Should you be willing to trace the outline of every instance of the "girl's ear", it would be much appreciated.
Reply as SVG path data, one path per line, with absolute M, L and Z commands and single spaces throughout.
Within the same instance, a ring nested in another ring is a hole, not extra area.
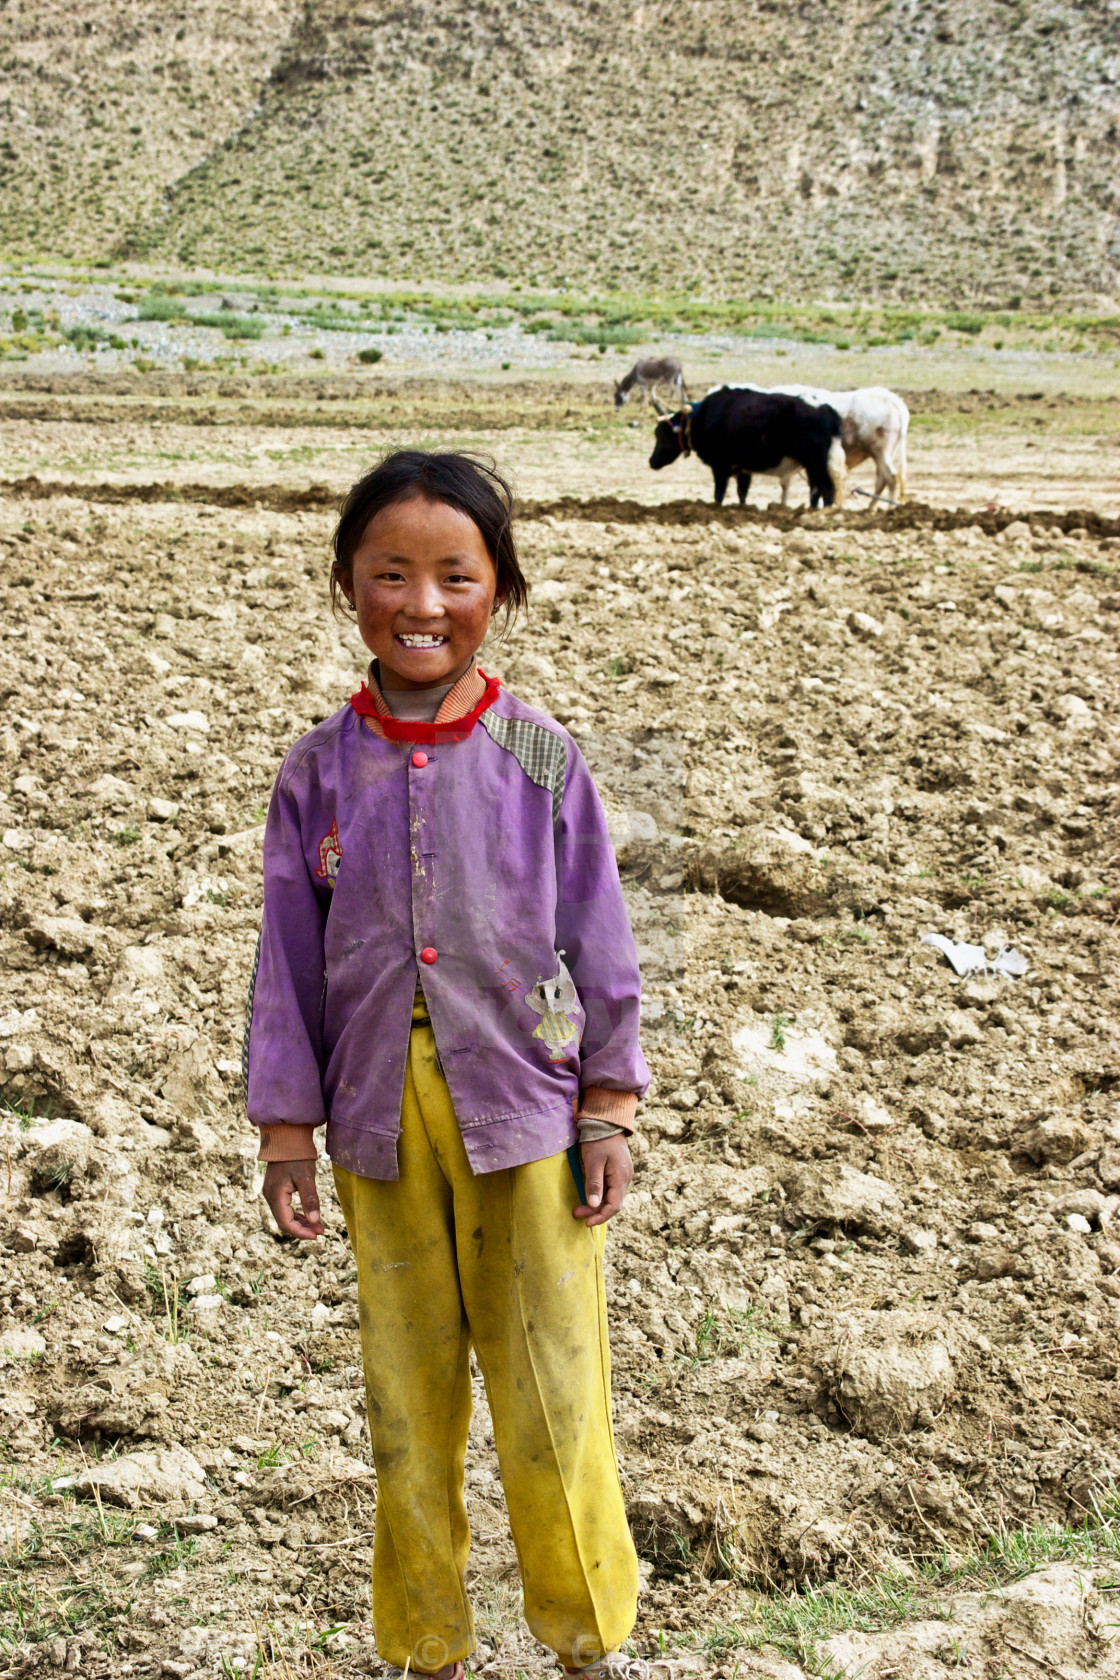
M 352 572 L 348 570 L 344 570 L 336 564 L 332 571 L 331 583 L 332 587 L 332 598 L 336 599 L 340 595 L 349 611 L 356 611 L 354 595 Z

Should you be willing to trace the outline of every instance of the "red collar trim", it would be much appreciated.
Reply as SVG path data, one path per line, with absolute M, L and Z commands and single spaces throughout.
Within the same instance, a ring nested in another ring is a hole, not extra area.
M 498 677 L 487 677 L 480 670 L 486 687 L 481 698 L 470 712 L 458 718 L 432 723 L 399 719 L 385 715 L 377 710 L 368 688 L 364 681 L 359 692 L 350 698 L 350 704 L 357 716 L 375 718 L 378 729 L 388 740 L 433 745 L 462 740 L 469 736 L 482 713 L 494 703 L 502 685 Z

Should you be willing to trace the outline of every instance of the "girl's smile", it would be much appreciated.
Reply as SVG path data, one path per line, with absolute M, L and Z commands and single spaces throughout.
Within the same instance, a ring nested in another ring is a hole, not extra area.
M 498 599 L 496 567 L 477 524 L 467 515 L 445 502 L 414 496 L 384 508 L 370 522 L 354 555 L 350 576 L 344 582 L 346 595 L 355 609 L 361 638 L 378 660 L 381 686 L 406 690 L 431 687 L 457 680 L 469 667 L 488 630 Z

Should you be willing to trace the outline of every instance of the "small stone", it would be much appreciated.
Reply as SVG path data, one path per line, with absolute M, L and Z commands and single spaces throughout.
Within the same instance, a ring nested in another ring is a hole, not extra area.
M 926 1228 L 911 1226 L 902 1231 L 902 1243 L 909 1253 L 916 1256 L 930 1256 L 936 1251 L 938 1239 L 936 1233 Z
M 88 792 L 102 803 L 118 808 L 131 802 L 134 790 L 130 784 L 110 774 L 103 774 L 90 785 Z
M 1093 1141 L 1092 1134 L 1086 1126 L 1076 1119 L 1063 1117 L 1039 1121 L 1022 1138 L 1020 1149 L 1038 1162 L 1066 1164 L 1087 1150 Z
M 982 1248 L 977 1252 L 975 1262 L 975 1274 L 977 1281 L 984 1282 L 1015 1275 L 1017 1267 L 1017 1257 L 1004 1245 L 994 1244 Z
M 215 1287 L 216 1279 L 213 1274 L 202 1274 L 191 1279 L 187 1286 L 187 1294 L 194 1296 L 213 1292 Z
M 847 624 L 850 630 L 861 639 L 869 639 L 881 637 L 884 632 L 884 626 L 872 616 L 863 612 L 853 611 L 848 614 Z
M 658 839 L 658 829 L 656 821 L 650 813 L 636 810 L 627 810 L 626 819 L 629 826 L 629 836 L 632 841 L 652 841 Z
M 161 1662 L 161 1673 L 172 1677 L 172 1680 L 185 1680 L 186 1676 L 194 1672 L 197 1665 L 190 1659 L 177 1659 L 167 1658 Z
M 40 1333 L 32 1329 L 18 1329 L 0 1333 L 0 1354 L 5 1354 L 14 1359 L 28 1358 L 43 1354 L 46 1350 L 46 1341 Z
M 148 800 L 147 813 L 149 819 L 161 822 L 167 822 L 176 818 L 179 814 L 179 806 L 174 802 L 160 797 L 154 796 Z
M 983 1036 L 982 1029 L 973 1016 L 963 1011 L 949 1011 L 945 1018 L 945 1024 L 948 1034 L 948 1041 L 952 1048 L 963 1049 L 981 1043 Z
M 667 1099 L 669 1106 L 678 1110 L 692 1110 L 699 1104 L 700 1098 L 699 1092 L 692 1088 L 685 1087 L 674 1092 Z
M 88 1169 L 95 1142 L 92 1131 L 81 1122 L 61 1118 L 34 1128 L 27 1133 L 25 1145 L 33 1184 L 45 1192 L 64 1184 L 81 1178 Z
M 220 836 L 217 842 L 220 856 L 248 856 L 255 848 L 263 846 L 266 824 L 255 824 L 243 829 Z
M 200 1294 L 193 1298 L 192 1310 L 199 1314 L 221 1310 L 224 1303 L 224 1297 L 217 1293 Z
M 160 1502 L 175 1500 L 199 1501 L 206 1496 L 205 1473 L 198 1461 L 183 1447 L 174 1445 L 152 1451 L 140 1451 L 112 1461 L 99 1461 L 89 1466 L 78 1479 L 78 1490 L 92 1495 L 93 1487 L 98 1487 L 101 1498 L 133 1509 L 141 1500 Z
M 155 636 L 165 639 L 170 639 L 176 636 L 178 632 L 178 621 L 170 615 L 165 613 L 156 613 L 154 621 L 153 632 Z
M 1098 1174 L 1103 1185 L 1110 1191 L 1120 1191 L 1120 1146 L 1110 1145 L 1103 1150 L 1098 1161 Z
M 311 1323 L 314 1328 L 321 1328 L 329 1322 L 330 1316 L 330 1308 L 321 1302 L 317 1302 L 311 1312 Z
M 1078 1215 L 1091 1222 L 1100 1219 L 1106 1205 L 1106 1197 L 1099 1191 L 1089 1186 L 1065 1194 L 1054 1199 L 1050 1205 L 1050 1211 L 1058 1215 Z
M 855 1098 L 852 1105 L 855 1117 L 863 1130 L 870 1133 L 882 1133 L 893 1129 L 896 1123 L 891 1114 L 880 1104 L 869 1095 L 861 1094 Z
M 874 1440 L 910 1430 L 919 1417 L 939 1414 L 956 1384 L 950 1353 L 942 1341 L 943 1325 L 931 1316 L 904 1312 L 886 1312 L 866 1324 L 865 1335 L 847 1336 L 836 1347 L 830 1383 L 834 1401 L 851 1424 Z
M 208 733 L 210 728 L 208 718 L 200 711 L 192 710 L 186 712 L 171 714 L 164 719 L 168 727 L 173 729 L 198 733 Z
M 79 917 L 57 917 L 39 915 L 32 918 L 24 931 L 24 938 L 38 949 L 53 948 L 68 956 L 83 955 L 95 949 L 102 937 L 102 930 L 87 923 Z
M 1087 1219 L 1082 1214 L 1072 1213 L 1066 1216 L 1065 1222 L 1069 1230 L 1074 1233 L 1087 1236 L 1091 1234 L 1092 1227 Z
M 173 1519 L 177 1530 L 183 1533 L 202 1533 L 215 1529 L 218 1525 L 218 1517 L 209 1513 L 196 1513 L 178 1517 Z
M 1065 722 L 1067 726 L 1074 729 L 1092 727 L 1094 720 L 1093 714 L 1087 703 L 1079 695 L 1069 693 L 1057 696 L 1050 709 L 1052 715 L 1057 719 Z
M 642 1130 L 651 1137 L 679 1138 L 683 1135 L 685 1123 L 679 1116 L 664 1109 L 652 1109 L 644 1111 Z
M 121 1315 L 116 1315 L 105 1321 L 102 1328 L 110 1334 L 120 1334 L 129 1328 L 129 1319 Z
M 787 1188 L 792 1204 L 805 1218 L 829 1224 L 879 1230 L 891 1223 L 899 1208 L 899 1199 L 894 1189 L 882 1179 L 857 1171 L 845 1162 L 829 1162 L 800 1169 Z

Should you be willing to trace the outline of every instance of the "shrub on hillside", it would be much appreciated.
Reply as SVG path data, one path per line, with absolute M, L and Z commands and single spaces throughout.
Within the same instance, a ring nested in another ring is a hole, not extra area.
M 149 295 L 141 300 L 138 307 L 138 320 L 167 321 L 180 320 L 188 314 L 183 300 L 161 295 Z

